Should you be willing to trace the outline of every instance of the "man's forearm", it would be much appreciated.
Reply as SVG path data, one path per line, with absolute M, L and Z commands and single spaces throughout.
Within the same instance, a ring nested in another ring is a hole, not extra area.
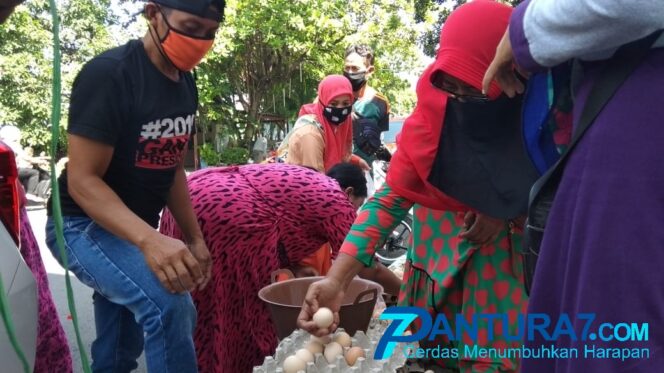
M 179 167 L 176 172 L 173 185 L 171 188 L 167 201 L 167 205 L 171 213 L 175 219 L 183 234 L 185 241 L 189 243 L 204 239 L 201 231 L 194 211 L 192 206 L 187 184 L 186 175 L 183 167 Z
M 92 220 L 116 236 L 126 240 L 140 248 L 155 234 L 158 234 L 155 229 L 131 211 L 118 196 L 100 177 L 94 175 L 69 177 L 68 187 L 70 194 L 74 200 Z

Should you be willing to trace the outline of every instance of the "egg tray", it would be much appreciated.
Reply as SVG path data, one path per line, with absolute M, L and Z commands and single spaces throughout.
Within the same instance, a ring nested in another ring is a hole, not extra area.
M 305 370 L 298 373 L 343 373 L 347 372 L 360 373 L 408 372 L 403 368 L 406 362 L 404 351 L 405 345 L 400 343 L 394 348 L 394 353 L 389 359 L 381 360 L 374 360 L 373 356 L 377 345 L 389 324 L 387 320 L 372 319 L 366 334 L 360 330 L 351 338 L 352 346 L 358 346 L 364 349 L 366 358 L 360 357 L 353 367 L 348 366 L 344 357 L 340 355 L 330 364 L 321 353 L 315 354 L 314 362 L 308 362 Z M 298 329 L 279 343 L 274 356 L 267 356 L 261 366 L 254 367 L 253 373 L 283 373 L 283 362 L 289 356 L 294 355 L 296 351 L 305 347 L 312 337 L 309 333 Z M 337 332 L 344 331 L 340 327 Z

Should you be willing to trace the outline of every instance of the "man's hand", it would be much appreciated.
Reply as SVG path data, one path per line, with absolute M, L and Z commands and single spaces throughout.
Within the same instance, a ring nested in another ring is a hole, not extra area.
M 199 263 L 190 250 L 182 241 L 168 237 L 157 232 L 155 232 L 139 246 L 145 257 L 148 265 L 155 274 L 166 289 L 173 293 L 180 293 L 193 290 L 198 286 L 202 284 L 204 280 L 204 276 Z
M 468 240 L 468 241 L 481 247 L 495 241 L 498 236 L 506 227 L 505 221 L 469 211 L 466 214 L 464 218 L 464 231 L 460 235 L 461 238 Z
M 487 95 L 491 82 L 495 79 L 498 84 L 506 95 L 511 98 L 518 94 L 523 93 L 525 88 L 523 83 L 517 77 L 515 73 L 515 63 L 509 35 L 509 27 L 501 39 L 497 48 L 495 57 L 489 66 L 485 74 L 482 84 L 482 92 Z
M 212 260 L 211 259 L 210 253 L 204 240 L 203 239 L 199 239 L 189 244 L 189 248 L 191 252 L 194 257 L 198 262 L 200 266 L 203 277 L 202 281 L 198 285 L 197 291 L 203 290 L 211 279 Z

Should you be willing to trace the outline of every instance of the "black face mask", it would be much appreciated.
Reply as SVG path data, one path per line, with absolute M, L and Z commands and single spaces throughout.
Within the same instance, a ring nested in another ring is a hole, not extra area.
M 338 125 L 344 122 L 352 112 L 352 106 L 345 107 L 339 108 L 328 106 L 323 108 L 323 113 L 325 117 L 330 123 L 334 125 Z
M 521 118 L 522 96 L 512 99 L 502 96 L 496 100 L 480 103 L 463 102 L 448 98 L 444 123 L 435 160 L 428 181 L 445 193 L 466 205 L 492 217 L 504 219 L 512 219 L 526 212 L 530 187 L 539 176 L 527 156 L 523 144 L 520 124 Z
M 360 90 L 366 83 L 367 82 L 366 77 L 366 71 L 362 72 L 358 72 L 356 73 L 344 72 L 344 74 L 343 74 L 351 83 L 353 91 L 356 92 Z

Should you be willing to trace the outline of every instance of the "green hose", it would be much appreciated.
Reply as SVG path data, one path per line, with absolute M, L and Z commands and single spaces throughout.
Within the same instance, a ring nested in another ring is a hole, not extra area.
M 51 187 L 52 219 L 54 220 L 57 246 L 65 269 L 65 278 L 68 304 L 72 319 L 81 359 L 82 368 L 85 373 L 90 373 L 91 371 L 88 358 L 85 347 L 82 341 L 71 283 L 70 275 L 68 269 L 68 259 L 64 248 L 65 246 L 63 232 L 63 220 L 61 210 L 59 187 L 56 177 L 55 159 L 59 141 L 59 133 L 61 114 L 61 59 L 59 35 L 59 19 L 55 0 L 49 0 L 51 10 L 53 33 L 53 49 L 54 53 L 53 66 L 52 103 L 52 111 L 51 115 L 52 133 L 50 152 Z
M 6 298 L 4 285 L 1 276 L 0 279 L 0 315 L 2 318 L 8 335 L 12 346 L 13 347 L 23 366 L 24 373 L 30 373 L 30 367 L 25 355 L 20 346 L 17 340 L 15 332 L 15 327 L 12 320 L 9 306 L 7 298 Z
M 50 153 L 52 215 L 55 224 L 56 240 L 65 271 L 65 277 L 68 305 L 71 315 L 81 359 L 82 366 L 84 373 L 91 373 L 91 370 L 85 347 L 81 338 L 70 275 L 68 269 L 68 260 L 64 248 L 63 223 L 60 201 L 59 189 L 56 177 L 55 157 L 59 141 L 59 127 L 61 115 L 61 58 L 59 36 L 59 20 L 55 0 L 49 0 L 51 8 L 54 56 L 53 63 L 52 104 L 51 122 L 52 126 L 52 135 Z M 0 276 L 0 316 L 3 322 L 13 348 L 21 362 L 25 373 L 30 373 L 30 365 L 16 337 L 15 328 L 11 314 L 2 279 Z

